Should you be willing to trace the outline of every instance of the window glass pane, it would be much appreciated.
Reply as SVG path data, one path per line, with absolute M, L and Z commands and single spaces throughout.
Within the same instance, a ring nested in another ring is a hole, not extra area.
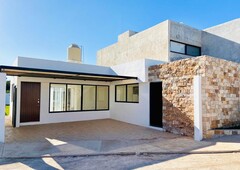
M 68 111 L 81 110 L 81 85 L 68 85 L 67 88 L 67 109 Z
M 139 100 L 139 88 L 138 84 L 135 84 L 131 85 L 127 85 L 127 101 L 130 102 L 138 102 Z
M 196 56 L 200 56 L 201 54 L 200 48 L 198 47 L 191 46 L 187 45 L 187 47 L 186 51 L 187 49 L 186 53 L 187 55 Z
M 172 52 L 176 52 L 185 54 L 185 45 L 183 44 L 171 41 L 170 44 L 170 49 Z
M 62 84 L 51 84 L 50 89 L 50 112 L 65 111 L 66 111 L 66 85 Z
M 95 91 L 96 87 L 95 86 L 85 85 L 83 85 L 83 110 L 95 110 L 96 90 Z
M 97 86 L 97 110 L 108 109 L 108 99 L 109 101 L 108 96 L 108 87 L 106 86 Z
M 126 101 L 126 85 L 118 85 L 120 86 L 116 86 L 116 101 Z

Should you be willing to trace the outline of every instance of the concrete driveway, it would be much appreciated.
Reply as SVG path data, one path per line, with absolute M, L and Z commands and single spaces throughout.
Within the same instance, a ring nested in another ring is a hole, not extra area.
M 175 138 L 179 136 L 168 133 L 161 132 L 161 131 L 143 127 L 130 124 L 110 119 L 105 119 L 103 120 L 83 121 L 79 122 L 61 123 L 28 126 L 24 126 L 17 128 L 13 128 L 10 123 L 6 123 L 6 143 L 31 142 L 43 142 L 50 139 L 65 141 L 94 140 L 134 140 L 145 139 L 168 138 Z
M 13 128 L 7 124 L 6 131 L 6 144 L 0 144 L 0 168 L 6 167 L 11 168 L 22 166 L 23 170 L 26 164 L 35 168 L 41 165 L 44 169 L 54 166 L 58 167 L 59 163 L 67 169 L 69 163 L 77 168 L 78 162 L 82 162 L 82 159 L 90 161 L 85 164 L 86 169 L 89 167 L 96 168 L 99 160 L 105 160 L 106 164 L 101 168 L 107 167 L 108 159 L 115 161 L 115 165 L 120 164 L 122 159 L 130 164 L 123 164 L 122 168 L 127 169 L 130 167 L 141 167 L 143 163 L 148 166 L 156 161 L 164 162 L 168 160 L 173 160 L 189 154 L 197 155 L 198 154 L 206 155 L 214 153 L 218 154 L 222 153 L 231 154 L 235 152 L 240 152 L 240 137 L 239 135 L 203 141 L 199 142 L 195 141 L 191 138 L 172 134 L 148 128 L 138 126 L 109 119 L 99 120 L 79 122 L 51 124 L 45 125 L 28 126 L 17 128 Z M 14 162 L 22 162 L 21 166 Z M 145 155 L 156 155 L 150 156 L 151 160 Z M 96 160 L 96 165 L 90 163 Z M 87 158 L 92 155 L 97 157 Z M 113 168 L 111 163 L 109 169 Z M 71 162 L 75 158 L 76 162 Z
M 75 155 L 121 153 L 158 152 L 168 153 L 171 152 L 184 152 L 227 151 L 240 150 L 240 144 L 233 141 L 234 144 L 228 144 L 232 141 L 222 142 L 217 142 L 213 140 L 198 142 L 189 137 L 186 137 L 156 130 L 109 119 L 105 119 L 103 120 L 98 120 L 78 122 L 52 124 L 28 126 L 18 128 L 14 128 L 6 124 L 6 143 L 1 145 L 0 146 L 0 157 L 39 157 L 49 155 L 53 156 L 64 155 Z

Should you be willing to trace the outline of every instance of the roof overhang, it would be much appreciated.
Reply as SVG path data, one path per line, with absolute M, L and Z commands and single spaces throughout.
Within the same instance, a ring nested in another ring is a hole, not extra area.
M 35 68 L 22 67 L 10 66 L 0 66 L 0 72 L 3 72 L 7 74 L 7 76 L 11 76 L 30 77 L 39 77 L 46 78 L 65 79 L 83 80 L 100 81 L 110 81 L 108 82 L 115 81 L 131 79 L 137 79 L 137 77 L 123 76 L 114 75 L 98 74 L 91 73 L 77 72 L 66 71 L 54 70 L 43 69 Z

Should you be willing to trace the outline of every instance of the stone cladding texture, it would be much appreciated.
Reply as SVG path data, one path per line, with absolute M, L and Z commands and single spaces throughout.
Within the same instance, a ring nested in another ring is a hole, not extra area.
M 193 88 L 194 90 L 193 80 L 195 75 L 200 75 L 202 78 L 202 102 L 203 128 L 204 138 L 208 138 L 213 137 L 215 131 L 210 130 L 219 127 L 230 126 L 235 123 L 240 121 L 240 87 L 240 64 L 216 58 L 205 56 L 201 56 L 177 61 L 159 65 L 149 67 L 149 81 L 162 81 L 163 89 L 162 93 L 163 95 L 163 127 L 166 131 L 189 136 L 193 136 L 194 130 L 194 103 Z

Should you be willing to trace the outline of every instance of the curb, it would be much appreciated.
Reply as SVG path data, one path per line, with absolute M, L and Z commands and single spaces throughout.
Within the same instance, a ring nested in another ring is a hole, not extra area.
M 11 157 L 0 157 L 0 159 L 29 159 L 46 158 L 53 158 L 70 157 L 88 157 L 105 156 L 135 156 L 133 155 L 140 156 L 157 155 L 169 155 L 180 154 L 184 155 L 199 154 L 218 154 L 235 153 L 240 153 L 240 150 L 229 150 L 225 151 L 201 151 L 183 152 L 125 152 L 109 153 L 105 153 L 87 154 L 78 154 L 60 155 L 49 155 L 35 156 Z

